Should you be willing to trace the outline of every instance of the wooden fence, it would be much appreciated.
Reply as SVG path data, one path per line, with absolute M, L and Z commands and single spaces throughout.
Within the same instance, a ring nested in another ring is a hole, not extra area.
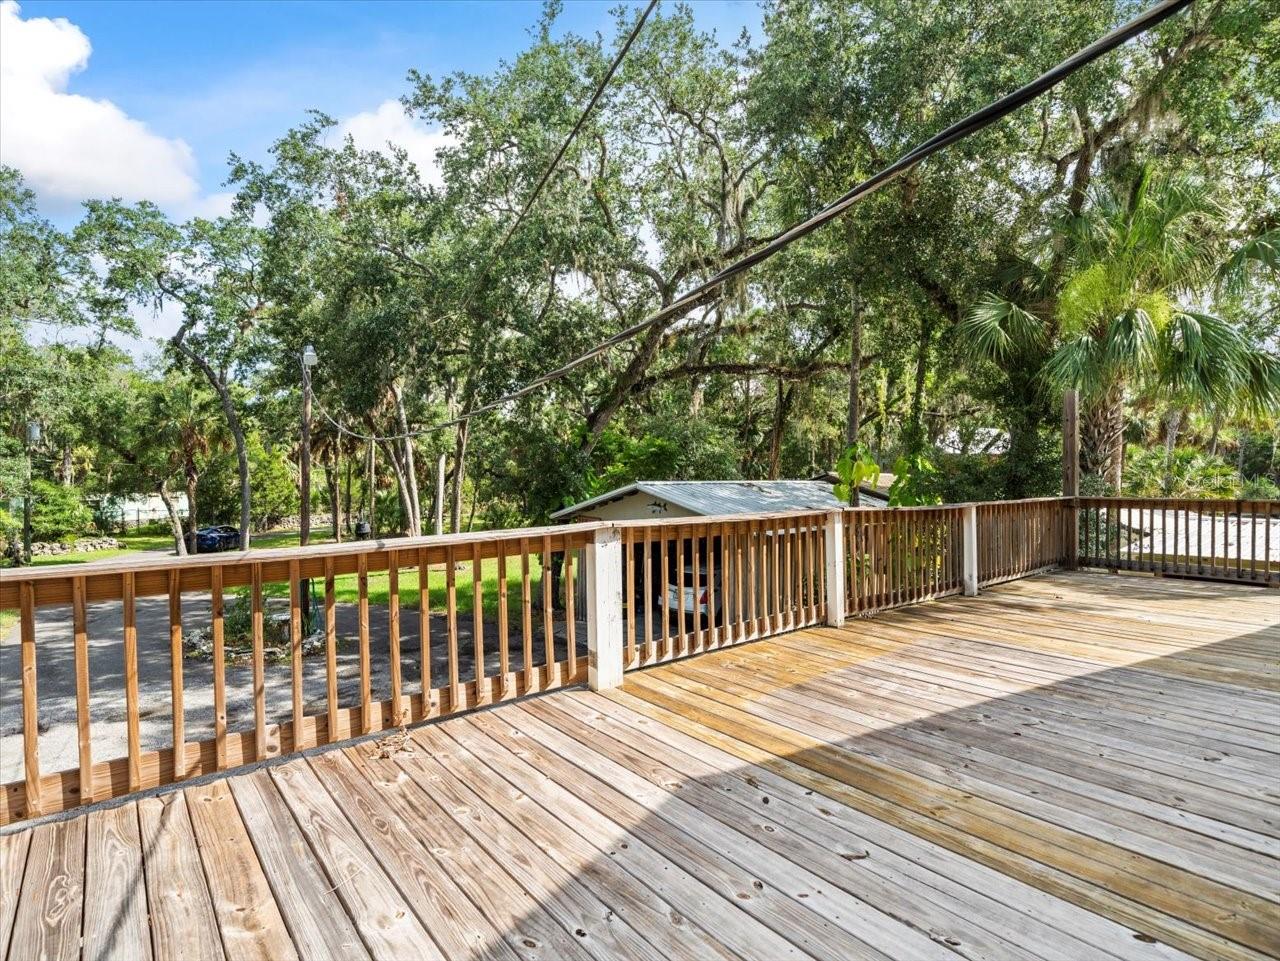
M 1273 501 L 1110 498 L 1079 498 L 1078 502 L 1079 563 L 1084 566 L 1280 586 L 1280 504 Z
M 1280 546 L 1280 507 L 1268 502 L 1051 498 L 999 503 L 603 523 L 181 558 L 159 558 L 5 571 L 0 579 L 0 611 L 18 611 L 23 776 L 0 790 L 0 825 L 381 730 L 588 680 L 594 687 L 620 683 L 624 671 L 788 631 L 963 592 L 1059 566 L 1089 566 L 1280 585 L 1280 564 L 1267 560 Z M 40 767 L 41 719 L 55 696 L 70 717 L 73 688 L 77 765 L 48 773 Z M 112 744 L 125 744 L 124 756 L 99 759 L 94 750 L 95 724 Z M 195 623 L 208 638 L 205 661 L 192 660 L 186 647 Z M 42 679 L 58 681 L 63 693 L 40 698 Z M 314 633 L 304 640 L 309 598 L 315 596 Z M 113 686 L 119 705 L 102 706 L 103 688 Z M 239 642 L 247 663 L 227 665 Z

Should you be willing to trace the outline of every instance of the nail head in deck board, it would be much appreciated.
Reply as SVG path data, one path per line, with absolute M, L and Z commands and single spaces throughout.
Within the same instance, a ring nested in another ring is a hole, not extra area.
M 228 961 L 260 959 L 264 961 L 287 961 L 298 957 L 225 779 L 186 790 L 187 807 Z
M 160 957 L 181 958 L 185 961 L 220 961 L 225 957 L 213 906 L 187 810 L 185 792 L 177 791 L 168 794 L 137 800 L 143 850 L 144 868 L 153 942 Z
M 484 957 L 499 961 L 516 961 L 517 955 L 458 885 L 468 879 L 501 876 L 501 868 L 495 863 L 465 865 L 437 859 L 444 841 L 428 839 L 435 822 L 448 818 L 420 797 L 414 803 L 423 808 L 421 815 L 398 798 L 397 781 L 410 779 L 389 760 L 366 761 L 359 746 L 340 751 L 330 752 L 311 758 L 313 768 L 345 811 L 365 827 L 361 833 L 374 856 L 448 958 Z M 392 768 L 391 783 L 372 783 L 371 767 Z M 519 901 L 518 895 L 507 887 L 508 900 Z
M 657 947 L 673 958 L 690 957 L 728 961 L 735 956 L 702 928 L 689 922 L 676 908 L 697 914 L 696 901 L 708 893 L 695 879 L 648 851 L 637 837 L 623 842 L 612 823 L 602 832 L 567 810 L 565 794 L 549 801 L 535 790 L 525 796 L 530 803 L 512 803 L 513 791 L 529 784 L 518 775 L 508 784 L 501 767 L 487 763 L 480 754 L 472 751 L 476 738 L 467 739 L 465 727 L 455 722 L 417 731 L 420 740 L 445 769 L 478 773 L 467 778 L 467 786 L 531 843 L 595 890 L 610 893 L 610 908 L 640 931 Z M 397 761 L 429 795 L 438 777 L 427 774 L 416 756 Z M 572 832 L 557 831 L 556 820 L 562 814 L 575 825 Z M 648 869 L 631 863 L 647 856 Z
M 85 838 L 85 823 L 83 817 L 44 824 L 33 828 L 8 954 L 9 959 L 49 959 L 53 961 L 79 959 L 81 947 Z
M 277 790 L 267 770 L 263 769 L 229 779 L 229 784 L 280 913 L 302 959 L 327 958 L 337 961 L 367 961 L 369 955 L 334 888 Z
M 331 886 L 341 898 L 373 958 L 410 957 L 443 961 L 443 955 L 379 865 L 357 831 L 326 790 L 306 760 L 301 759 L 270 769 L 270 775 L 327 874 Z
M 137 810 L 134 802 L 115 807 L 99 809 L 86 814 L 87 840 L 85 871 L 85 899 L 83 929 L 84 945 L 83 961 L 107 961 L 112 958 L 145 961 L 153 956 L 143 865 L 143 854 Z

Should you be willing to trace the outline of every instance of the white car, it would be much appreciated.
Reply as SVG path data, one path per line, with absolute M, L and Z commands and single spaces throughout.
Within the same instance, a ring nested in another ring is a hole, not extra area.
M 683 573 L 683 585 L 667 582 L 667 603 L 673 612 L 680 612 L 685 615 L 698 614 L 702 617 L 705 623 L 708 616 L 708 578 L 706 566 L 699 565 L 698 572 L 697 594 L 695 598 L 694 577 L 694 567 L 685 566 Z M 714 599 L 714 612 L 718 613 L 722 607 L 721 590 L 717 589 Z

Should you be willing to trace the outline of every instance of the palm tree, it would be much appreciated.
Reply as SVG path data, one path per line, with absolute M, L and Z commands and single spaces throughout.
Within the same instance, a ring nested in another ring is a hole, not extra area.
M 1230 215 L 1213 191 L 1194 179 L 1180 175 L 1155 176 L 1146 168 L 1126 188 L 1098 187 L 1083 212 L 1059 217 L 1038 255 L 1025 263 L 1008 296 L 988 292 L 972 308 L 959 331 L 981 356 L 1000 362 L 1042 355 L 1041 378 L 1047 387 L 1079 389 L 1083 402 L 1081 458 L 1083 470 L 1103 477 L 1114 491 L 1121 488 L 1125 399 L 1142 393 L 1167 404 L 1274 409 L 1280 402 L 1280 359 L 1252 342 L 1240 328 L 1199 308 L 1201 301 L 1227 286 L 1240 286 L 1245 275 L 1267 259 L 1274 246 L 1255 239 L 1228 258 L 1226 245 Z
M 186 374 L 170 373 L 153 397 L 152 419 L 157 428 L 157 438 L 166 448 L 169 472 L 182 474 L 187 498 L 188 514 L 187 518 L 188 536 L 194 552 L 197 548 L 195 534 L 199 526 L 196 500 L 199 477 L 215 447 L 225 446 L 216 399 L 205 387 Z

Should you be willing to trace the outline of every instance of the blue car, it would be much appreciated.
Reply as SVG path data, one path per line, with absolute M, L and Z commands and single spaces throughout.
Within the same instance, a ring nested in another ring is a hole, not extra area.
M 186 548 L 191 553 L 211 553 L 238 549 L 240 545 L 240 536 L 237 528 L 227 525 L 218 525 L 198 529 L 195 533 L 194 544 L 191 533 L 186 534 Z

